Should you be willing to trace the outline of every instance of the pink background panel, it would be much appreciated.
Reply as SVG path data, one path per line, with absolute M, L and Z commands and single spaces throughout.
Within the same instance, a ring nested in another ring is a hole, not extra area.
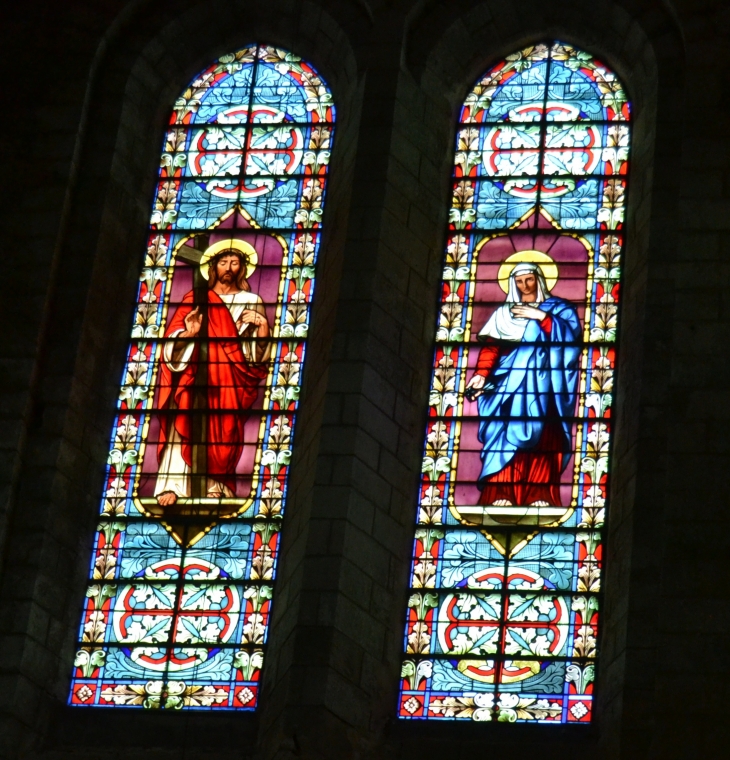
M 258 265 L 248 281 L 251 291 L 258 294 L 267 306 L 267 314 L 270 324 L 274 324 L 275 314 L 275 304 L 278 299 L 278 295 L 282 264 L 286 264 L 284 250 L 279 240 L 271 235 L 253 229 L 243 216 L 237 213 L 227 218 L 216 230 L 210 233 L 209 245 L 228 239 L 234 238 L 243 240 L 253 246 L 258 255 Z M 175 265 L 170 297 L 170 304 L 180 303 L 185 294 L 191 290 L 193 281 L 192 268 L 179 260 Z M 175 310 L 171 307 L 168 316 L 168 324 Z M 193 247 L 194 239 L 185 244 Z
M 244 240 L 253 246 L 258 254 L 258 265 L 248 281 L 252 292 L 259 294 L 265 304 L 269 324 L 274 328 L 282 265 L 286 265 L 285 252 L 279 240 L 271 235 L 253 229 L 243 216 L 237 213 L 227 219 L 214 231 L 210 233 L 209 246 L 225 239 L 235 238 Z M 249 493 L 258 439 L 261 414 L 247 415 L 244 430 L 244 449 L 236 469 L 240 477 L 237 484 L 237 495 L 246 497 Z M 159 438 L 159 418 L 152 412 L 140 479 L 140 497 L 152 496 L 157 468 L 157 442 Z M 193 287 L 193 269 L 188 265 L 180 261 L 175 264 L 171 287 L 167 323 L 173 318 L 177 305 Z M 266 380 L 262 380 L 257 398 L 251 409 L 262 409 Z M 154 399 L 157 406 L 158 389 Z M 272 356 L 276 349 L 272 345 Z
M 498 270 L 506 258 L 517 251 L 531 249 L 547 253 L 557 263 L 559 278 L 551 294 L 575 303 L 581 323 L 585 315 L 588 251 L 581 241 L 555 230 L 546 219 L 540 217 L 538 227 L 534 229 L 534 216 L 506 235 L 497 237 L 484 244 L 478 253 L 477 276 L 470 340 L 476 340 L 477 335 L 496 308 L 504 303 L 506 296 L 497 282 Z M 481 470 L 480 452 L 482 447 L 477 437 L 478 421 L 472 418 L 478 415 L 477 404 L 465 400 L 463 412 L 473 420 L 464 420 L 461 430 L 460 449 L 456 476 L 455 499 L 457 504 L 476 504 L 479 497 L 479 490 L 475 482 Z M 562 474 L 561 496 L 564 505 L 569 504 L 572 485 L 573 456 Z M 479 351 L 479 345 L 467 349 L 467 382 L 471 379 Z
M 471 339 L 475 340 L 478 333 L 496 308 L 505 302 L 506 297 L 497 280 L 500 265 L 511 255 L 521 250 L 537 250 L 548 254 L 558 266 L 559 276 L 551 294 L 574 303 L 582 321 L 585 313 L 588 250 L 580 240 L 555 230 L 544 218 L 540 217 L 540 225 L 534 229 L 534 216 L 510 233 L 489 240 L 479 249 L 473 305 Z
M 249 496 L 260 427 L 262 414 L 252 414 L 247 416 L 244 428 L 244 449 L 236 467 L 237 479 L 237 496 L 244 497 Z M 153 497 L 158 466 L 157 449 L 159 438 L 159 419 L 154 413 L 151 417 L 146 444 L 145 451 L 139 483 L 139 497 Z

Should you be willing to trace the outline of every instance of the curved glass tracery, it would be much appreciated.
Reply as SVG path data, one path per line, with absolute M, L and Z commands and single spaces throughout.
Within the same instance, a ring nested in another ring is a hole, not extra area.
M 532 46 L 506 58 L 482 77 L 464 102 L 457 131 L 452 202 L 444 265 L 405 636 L 399 714 L 401 718 L 523 722 L 586 723 L 591 720 L 601 594 L 602 538 L 608 486 L 619 291 L 630 131 L 630 105 L 616 76 L 589 54 L 558 42 Z
M 69 700 L 72 705 L 180 709 L 255 709 L 264 656 L 289 466 L 306 345 L 328 165 L 333 136 L 334 109 L 328 87 L 310 65 L 290 53 L 272 47 L 252 45 L 221 58 L 195 78 L 176 103 L 165 138 L 129 350 L 113 433 Z

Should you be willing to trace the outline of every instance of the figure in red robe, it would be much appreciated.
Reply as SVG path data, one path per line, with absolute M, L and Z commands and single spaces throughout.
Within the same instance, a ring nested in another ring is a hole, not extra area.
M 241 241 L 232 241 L 240 245 L 219 252 L 207 261 L 208 284 L 207 303 L 202 311 L 195 303 L 194 290 L 186 294 L 168 326 L 159 373 L 160 438 L 158 448 L 158 473 L 154 494 L 160 506 L 167 507 L 193 495 L 192 478 L 205 478 L 204 495 L 208 498 L 228 498 L 236 496 L 236 468 L 243 452 L 245 416 L 240 413 L 250 408 L 257 398 L 259 385 L 266 375 L 270 346 L 269 341 L 259 339 L 268 337 L 270 331 L 261 297 L 251 291 L 246 278 L 253 269 L 254 249 Z M 205 456 L 193 456 L 197 441 L 194 422 L 196 414 L 205 422 L 197 436 L 204 437 Z M 246 256 L 246 249 L 251 249 L 253 256 Z
M 571 456 L 573 418 L 576 404 L 581 330 L 579 318 L 572 304 L 549 293 L 542 270 L 535 263 L 523 262 L 516 265 L 510 274 L 507 302 L 498 308 L 479 333 L 479 339 L 483 341 L 474 375 L 467 385 L 467 396 L 477 399 L 480 421 L 478 437 L 483 446 L 481 454 L 482 468 L 478 481 L 481 492 L 480 505 L 502 507 L 538 507 L 561 506 L 560 478 Z

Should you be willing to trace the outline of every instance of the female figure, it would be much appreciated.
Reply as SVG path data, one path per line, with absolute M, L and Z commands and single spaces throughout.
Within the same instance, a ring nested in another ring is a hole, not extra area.
M 543 271 L 538 264 L 522 260 L 510 272 L 506 304 L 497 308 L 477 336 L 483 343 L 474 375 L 467 385 L 467 396 L 477 398 L 480 420 L 478 437 L 483 446 L 481 454 L 482 468 L 478 481 L 481 492 L 479 505 L 502 507 L 536 507 L 561 506 L 560 477 L 570 457 L 579 368 L 581 327 L 576 310 L 569 302 L 550 294 Z M 505 522 L 516 521 L 506 516 Z

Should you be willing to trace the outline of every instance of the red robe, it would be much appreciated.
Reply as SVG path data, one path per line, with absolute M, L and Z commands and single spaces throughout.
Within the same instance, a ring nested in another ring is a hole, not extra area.
M 227 306 L 213 290 L 208 290 L 208 306 L 204 319 L 203 330 L 207 326 L 208 341 L 206 438 L 207 446 L 207 477 L 223 484 L 236 494 L 236 467 L 243 451 L 245 416 L 241 412 L 250 408 L 257 398 L 260 381 L 267 375 L 267 365 L 253 363 L 244 358 L 239 332 Z M 158 446 L 158 462 L 161 461 L 171 421 L 182 439 L 182 457 L 192 470 L 192 447 L 191 443 L 192 417 L 195 389 L 195 378 L 198 365 L 199 345 L 196 345 L 187 366 L 181 372 L 173 372 L 164 360 L 160 363 L 159 378 L 160 393 L 158 403 L 160 409 L 175 409 L 176 413 L 160 415 L 160 438 Z M 192 290 L 183 299 L 165 333 L 166 338 L 185 327 L 184 319 L 194 308 L 194 294 Z
M 516 452 L 514 456 L 502 470 L 487 477 L 479 501 L 480 505 L 488 506 L 499 500 L 508 500 L 512 505 L 526 506 L 539 501 L 544 501 L 553 506 L 561 506 L 560 486 L 561 466 L 565 442 L 565 435 L 556 410 L 552 404 L 538 444 L 530 450 Z M 475 373 L 487 378 L 494 367 L 498 364 L 500 357 L 513 349 L 489 337 L 480 352 Z M 540 328 L 549 334 L 553 320 L 548 316 L 540 322 Z

